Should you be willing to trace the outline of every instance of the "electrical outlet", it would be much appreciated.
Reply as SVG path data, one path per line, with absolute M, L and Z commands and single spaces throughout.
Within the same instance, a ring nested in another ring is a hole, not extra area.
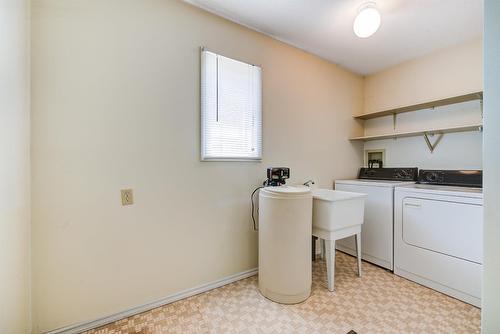
M 121 192 L 121 196 L 122 204 L 123 206 L 128 205 L 132 205 L 133 203 L 133 190 L 131 189 L 122 189 Z

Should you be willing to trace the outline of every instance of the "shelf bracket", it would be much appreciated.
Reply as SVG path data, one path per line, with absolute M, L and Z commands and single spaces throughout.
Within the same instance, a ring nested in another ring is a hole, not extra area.
M 483 100 L 481 97 L 480 102 L 480 104 L 481 118 L 484 119 L 483 108 Z
M 395 113 L 391 114 L 393 115 L 393 128 L 394 132 L 396 130 L 397 120 L 397 114 Z
M 433 152 L 440 142 L 444 135 L 443 133 L 440 133 L 434 143 L 431 143 L 428 133 L 424 133 L 424 138 L 427 145 L 431 153 L 433 153 Z M 434 136 L 434 134 L 431 134 L 431 136 Z

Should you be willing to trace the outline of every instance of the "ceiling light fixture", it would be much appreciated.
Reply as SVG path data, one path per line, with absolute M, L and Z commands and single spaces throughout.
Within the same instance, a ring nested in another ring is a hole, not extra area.
M 354 33 L 361 38 L 366 38 L 371 36 L 377 31 L 380 26 L 381 21 L 381 17 L 379 12 L 374 1 L 365 3 L 359 8 L 358 13 L 354 21 L 353 26 Z

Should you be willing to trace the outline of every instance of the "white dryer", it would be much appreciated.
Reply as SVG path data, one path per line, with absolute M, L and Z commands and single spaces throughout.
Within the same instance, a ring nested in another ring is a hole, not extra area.
M 361 168 L 359 174 L 359 178 L 352 180 L 337 180 L 335 183 L 335 189 L 345 191 L 363 193 L 367 195 L 365 199 L 365 220 L 362 226 L 361 239 L 362 259 L 393 271 L 393 218 L 394 190 L 396 186 L 414 184 L 417 177 L 417 168 Z M 356 245 L 353 237 L 338 240 L 336 244 L 336 249 L 352 255 L 356 257 Z
M 481 288 L 483 236 L 483 199 L 481 186 L 482 176 L 481 171 L 435 171 L 421 170 L 419 177 L 420 184 L 399 187 L 395 188 L 394 273 L 401 276 L 479 307 L 481 302 Z

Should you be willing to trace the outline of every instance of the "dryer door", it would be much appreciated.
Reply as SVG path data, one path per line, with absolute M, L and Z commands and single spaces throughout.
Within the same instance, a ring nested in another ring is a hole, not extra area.
M 482 235 L 483 231 L 482 226 L 482 206 L 475 204 L 433 199 L 425 199 L 413 197 L 407 197 L 403 199 L 403 215 L 402 226 L 403 240 L 406 244 L 473 262 L 482 264 Z

